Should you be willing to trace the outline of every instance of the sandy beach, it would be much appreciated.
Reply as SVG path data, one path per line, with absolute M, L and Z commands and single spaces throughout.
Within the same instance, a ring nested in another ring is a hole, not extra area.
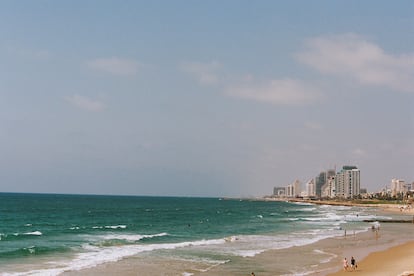
M 183 275 L 177 271 L 187 270 L 189 275 L 249 275 L 253 270 L 257 276 L 292 275 L 278 270 L 279 264 L 292 259 L 297 259 L 297 266 L 305 265 L 312 268 L 312 271 L 304 271 L 301 275 L 322 276 L 329 275 L 333 276 L 342 275 L 348 275 L 348 273 L 358 273 L 358 275 L 414 275 L 414 223 L 383 223 L 378 233 L 370 230 L 358 234 L 348 233 L 347 236 L 325 239 L 309 245 L 268 251 L 251 258 L 235 258 L 225 263 L 201 269 L 194 269 L 191 262 L 174 261 L 161 259 L 155 259 L 145 255 L 124 259 L 117 262 L 104 264 L 94 268 L 73 272 L 63 273 L 66 275 Z M 407 219 L 412 218 L 413 210 L 400 211 L 399 206 L 376 206 L 378 212 L 383 212 Z M 354 271 L 343 271 L 342 261 L 345 256 L 350 261 L 352 255 L 356 257 L 358 268 Z M 320 252 L 328 261 L 323 261 L 312 259 L 316 252 Z
M 401 276 L 414 275 L 414 233 L 412 240 L 403 244 L 391 247 L 387 249 L 370 253 L 369 255 L 357 263 L 357 269 L 354 270 L 349 268 L 346 272 L 343 268 L 336 273 L 328 274 L 332 276 L 348 275 L 349 272 L 365 275 L 397 275 Z M 410 206 L 399 204 L 401 205 L 391 204 L 382 204 L 377 206 L 387 213 L 398 214 L 405 217 L 408 219 L 414 219 L 414 209 Z M 401 231 L 405 231 L 414 232 L 414 224 L 406 223 L 401 224 Z M 348 256 L 348 263 L 351 257 L 352 256 Z M 363 250 L 359 248 L 358 250 Z
M 403 275 L 405 276 L 410 275 L 414 275 L 414 241 L 406 243 L 402 245 L 396 246 L 383 251 L 375 252 L 370 254 L 360 262 L 357 263 L 357 269 L 353 270 L 350 268 L 346 271 L 342 270 L 328 275 L 333 276 L 349 275 L 349 273 L 358 273 L 358 275 L 375 275 L 379 276 L 384 275 L 384 276 L 395 275 Z

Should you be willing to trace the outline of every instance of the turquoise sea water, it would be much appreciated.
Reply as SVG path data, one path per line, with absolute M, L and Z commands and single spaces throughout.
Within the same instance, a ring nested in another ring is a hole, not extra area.
M 0 272 L 6 275 L 57 275 L 66 271 L 75 271 L 149 252 L 166 256 L 172 255 L 176 258 L 191 259 L 215 265 L 226 262 L 233 256 L 251 257 L 268 250 L 305 245 L 324 238 L 343 235 L 344 229 L 358 231 L 366 229 L 363 219 L 372 218 L 364 209 L 355 207 L 327 206 L 274 202 L 211 198 L 108 196 L 36 194 L 16 194 L 0 193 Z

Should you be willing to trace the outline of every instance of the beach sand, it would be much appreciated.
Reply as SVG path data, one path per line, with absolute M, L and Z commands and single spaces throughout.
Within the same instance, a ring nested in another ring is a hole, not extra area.
M 338 272 L 328 275 L 333 276 L 349 275 L 349 273 L 356 273 L 359 275 L 374 275 L 378 276 L 403 275 L 414 275 L 414 241 L 406 243 L 402 245 L 396 246 L 383 251 L 371 253 L 365 258 L 360 262 L 357 263 L 357 270 L 352 270 L 346 271 L 342 270 Z M 412 230 L 414 231 L 414 226 Z

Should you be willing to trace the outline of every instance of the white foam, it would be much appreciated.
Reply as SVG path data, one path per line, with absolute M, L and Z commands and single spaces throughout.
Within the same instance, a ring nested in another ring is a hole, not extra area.
M 255 250 L 241 250 L 237 251 L 237 255 L 241 256 L 242 257 L 253 257 L 266 251 L 267 250 L 261 249 L 262 250 L 257 249 Z
M 31 235 L 40 236 L 43 234 L 39 231 L 32 231 L 34 232 L 29 232 L 23 234 L 25 235 Z
M 125 225 L 115 225 L 113 226 L 105 226 L 105 228 L 110 229 L 124 229 L 128 227 Z
M 292 202 L 293 204 L 307 206 L 313 206 L 315 205 L 311 203 L 301 202 Z
M 204 240 L 191 241 L 175 243 L 135 244 L 116 246 L 104 247 L 88 244 L 84 244 L 82 248 L 84 252 L 77 253 L 71 260 L 50 264 L 51 267 L 39 270 L 34 270 L 22 273 L 11 275 L 57 275 L 64 272 L 71 271 L 77 271 L 110 262 L 115 262 L 128 257 L 144 252 L 148 252 L 158 250 L 171 250 L 190 247 L 199 252 L 219 252 L 225 255 L 234 255 L 247 258 L 255 256 L 267 250 L 289 248 L 295 246 L 300 246 L 312 243 L 325 238 L 337 235 L 342 235 L 342 232 L 317 230 L 319 231 L 311 231 L 277 235 L 273 236 L 255 235 L 251 235 L 231 236 L 232 243 L 225 240 L 227 238 Z M 127 240 L 138 240 L 145 237 L 149 238 L 168 235 L 167 233 L 160 233 L 151 235 L 115 235 L 91 236 L 101 239 L 121 238 Z M 219 265 L 219 263 L 212 265 Z
M 314 252 L 322 255 L 328 255 L 328 257 L 324 259 L 321 260 L 320 263 L 327 263 L 331 261 L 333 259 L 337 257 L 337 255 L 333 253 L 329 253 L 321 250 L 315 249 Z
M 36 246 L 30 246 L 32 247 L 24 248 L 26 250 L 31 254 L 32 254 L 36 252 L 35 247 Z
M 414 271 L 404 271 L 404 272 L 398 275 L 399 276 L 409 276 L 414 274 Z
M 271 250 L 285 249 L 296 246 L 301 246 L 313 243 L 326 238 L 344 235 L 341 231 L 335 231 L 318 229 L 314 231 L 300 232 L 287 234 L 273 235 L 241 235 L 232 237 L 232 242 L 227 242 L 226 246 L 219 245 L 217 246 L 211 246 L 210 249 L 213 252 L 221 252 L 227 255 L 233 255 L 243 257 L 253 257 L 266 251 Z
M 157 237 L 167 236 L 169 234 L 167 233 L 160 233 L 158 234 L 148 235 L 128 234 L 110 234 L 102 236 L 100 236 L 102 239 L 107 240 L 119 240 L 134 241 L 138 241 L 147 238 L 147 239 Z
M 118 247 L 104 247 L 106 248 L 88 245 L 81 246 L 88 251 L 79 253 L 71 260 L 64 262 L 57 263 L 56 267 L 38 270 L 33 270 L 28 272 L 8 274 L 13 276 L 22 275 L 57 275 L 64 272 L 73 271 L 77 271 L 88 268 L 94 267 L 98 265 L 110 262 L 115 262 L 127 257 L 135 255 L 143 252 L 147 252 L 157 250 L 169 250 L 193 246 L 199 246 L 216 245 L 225 243 L 224 239 L 215 239 L 211 240 L 203 240 L 187 242 L 158 244 L 138 245 L 126 245 Z
M 348 206 L 336 205 L 319 205 L 319 208 L 323 209 L 338 210 L 349 210 L 353 208 L 352 206 Z
M 128 227 L 125 225 L 109 225 L 105 226 L 94 226 L 91 228 L 96 229 L 105 229 L 103 228 L 110 229 L 125 229 Z
M 233 242 L 237 240 L 238 238 L 235 236 L 229 236 L 231 237 L 226 237 L 225 240 L 227 242 Z
M 171 256 L 172 260 L 176 262 L 186 262 L 186 263 L 190 262 L 196 264 L 190 268 L 194 271 L 204 273 L 212 269 L 213 268 L 226 263 L 230 262 L 230 260 L 229 259 L 223 260 L 214 259 L 203 257 L 201 257 L 191 254 L 191 256 L 181 256 L 177 255 L 175 256 Z M 201 267 L 197 265 L 202 263 Z
M 311 207 L 307 208 L 298 209 L 295 211 L 298 211 L 311 212 L 316 210 L 316 207 Z

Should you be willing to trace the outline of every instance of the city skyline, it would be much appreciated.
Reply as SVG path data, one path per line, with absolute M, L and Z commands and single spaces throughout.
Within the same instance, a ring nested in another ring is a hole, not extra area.
M 366 198 L 379 196 L 377 194 L 387 195 L 391 197 L 402 197 L 408 193 L 414 193 L 414 181 L 407 181 L 403 179 L 393 178 L 387 185 L 376 191 L 368 191 L 366 187 L 361 186 L 360 179 L 360 169 L 355 166 L 349 165 L 343 165 L 340 171 L 333 169 L 326 169 L 325 171 L 321 171 L 317 176 L 311 178 L 305 182 L 302 180 L 296 179 L 292 182 L 288 184 L 273 187 L 273 193 L 265 197 L 295 198 L 318 199 L 336 199 L 340 198 L 345 199 Z
M 306 179 L 338 164 L 353 164 L 361 169 L 361 186 L 371 191 L 380 190 L 394 177 L 413 181 L 414 137 L 414 3 L 410 1 L 266 1 L 150 1 L 0 1 L 0 190 L 6 192 L 25 192 L 189 196 L 263 196 L 280 183 L 290 183 L 295 178 Z

